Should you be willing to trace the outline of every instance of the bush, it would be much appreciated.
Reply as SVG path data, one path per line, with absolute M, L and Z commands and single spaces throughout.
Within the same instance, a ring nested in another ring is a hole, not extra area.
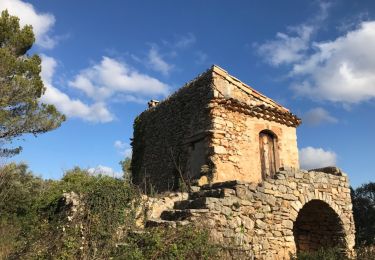
M 115 259 L 133 259 L 135 260 L 158 259 L 213 259 L 217 257 L 219 252 L 219 248 L 213 244 L 209 242 L 209 234 L 206 230 L 202 230 L 189 226 L 183 226 L 185 227 L 173 228 L 153 228 L 146 231 L 147 232 L 134 233 L 128 236 L 124 244 L 118 247 L 115 253 Z
M 77 167 L 67 172 L 60 181 L 46 181 L 32 175 L 24 164 L 12 164 L 0 169 L 0 196 L 0 237 L 0 258 L 15 259 L 107 259 L 111 258 L 120 259 L 212 259 L 218 249 L 208 240 L 208 232 L 190 227 L 183 227 L 176 229 L 153 228 L 140 233 L 135 226 L 135 210 L 138 206 L 140 195 L 136 188 L 126 181 L 105 176 L 91 176 L 87 171 Z

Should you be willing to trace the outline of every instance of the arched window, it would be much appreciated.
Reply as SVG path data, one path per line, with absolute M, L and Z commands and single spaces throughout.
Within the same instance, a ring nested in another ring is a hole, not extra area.
M 268 177 L 273 177 L 275 174 L 279 164 L 278 162 L 277 145 L 277 137 L 272 131 L 268 130 L 264 130 L 259 133 L 260 158 L 261 162 L 261 166 L 262 178 L 264 179 Z

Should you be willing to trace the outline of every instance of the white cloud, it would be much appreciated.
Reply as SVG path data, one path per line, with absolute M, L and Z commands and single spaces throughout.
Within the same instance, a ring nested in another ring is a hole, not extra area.
M 52 81 L 55 70 L 57 63 L 55 59 L 46 55 L 42 55 L 42 72 L 41 74 L 46 90 L 44 94 L 41 98 L 41 101 L 46 103 L 55 105 L 57 109 L 69 117 L 77 117 L 83 119 L 87 121 L 96 122 L 107 122 L 111 121 L 115 118 L 109 111 L 104 103 L 100 102 L 95 103 L 91 105 L 87 105 L 78 99 L 72 99 L 65 93 L 64 93 L 57 88 L 53 86 Z
M 301 168 L 305 169 L 309 169 L 320 168 L 330 166 L 334 166 L 336 165 L 337 155 L 332 151 L 325 151 L 324 149 L 311 147 L 310 146 L 305 148 L 304 148 L 299 151 L 300 164 Z
M 125 63 L 108 57 L 104 56 L 99 64 L 96 64 L 82 71 L 77 75 L 75 76 L 74 80 L 69 82 L 69 85 L 82 91 L 90 98 L 103 101 L 111 97 L 116 94 L 125 93 L 131 93 L 131 94 L 147 96 L 154 95 L 168 95 L 168 86 L 156 79 L 145 74 L 142 74 L 133 69 Z
M 35 9 L 32 4 L 28 3 L 18 0 L 0 0 L 0 11 L 7 9 L 10 14 L 19 17 L 21 26 L 28 25 L 32 25 L 33 29 L 36 39 L 36 44 L 44 48 L 48 48 L 49 49 L 54 47 L 56 43 L 56 39 L 51 37 L 49 34 L 55 22 L 55 19 L 53 15 L 48 13 L 38 13 Z
M 258 53 L 265 58 L 266 61 L 272 65 L 276 66 L 284 64 L 287 64 L 301 60 L 304 56 L 305 51 L 309 48 L 309 44 L 311 36 L 314 30 L 312 26 L 303 25 L 295 28 L 290 28 L 290 32 L 296 35 L 290 36 L 284 33 L 278 32 L 275 40 L 268 41 L 258 47 Z
M 194 34 L 190 33 L 188 33 L 188 34 L 180 36 L 179 38 L 174 45 L 176 49 L 177 48 L 185 48 L 189 47 L 195 43 L 196 42 L 196 38 Z
M 276 33 L 275 39 L 267 41 L 260 45 L 256 44 L 254 45 L 259 53 L 265 60 L 267 62 L 273 66 L 277 66 L 294 63 L 303 60 L 306 56 L 307 52 L 310 48 L 311 40 L 313 35 L 321 25 L 328 15 L 328 10 L 331 5 L 331 3 L 320 1 L 322 2 L 318 2 L 319 11 L 307 22 L 297 26 L 290 26 L 287 33 L 279 32 Z
M 168 75 L 173 68 L 174 66 L 166 62 L 158 51 L 157 47 L 153 46 L 149 50 L 147 58 L 147 62 L 150 67 L 150 68 L 163 74 L 164 75 Z
M 104 165 L 99 165 L 93 168 L 89 168 L 88 170 L 89 174 L 93 175 L 94 176 L 103 175 L 112 177 L 116 178 L 120 178 L 124 175 L 123 174 L 122 172 L 118 172 L 114 171 L 111 167 L 103 166 Z
M 144 98 L 132 95 L 122 94 L 118 94 L 110 100 L 113 102 L 122 103 L 127 103 L 131 102 L 132 103 L 143 104 L 143 105 L 148 103 L 149 100 L 148 100 Z
M 302 61 L 294 65 L 291 76 L 302 76 L 303 80 L 299 83 L 294 84 L 293 89 L 300 95 L 313 97 L 317 99 L 326 100 L 348 104 L 353 104 L 369 100 L 375 98 L 375 21 L 369 22 L 362 22 L 358 28 L 334 40 L 321 43 L 314 43 L 315 53 Z
M 324 109 L 320 107 L 316 107 L 318 108 L 314 108 L 306 112 L 303 117 L 303 122 L 304 122 L 309 125 L 316 126 L 320 124 L 327 123 L 336 123 L 338 122 L 337 118 L 334 117 L 329 114 L 329 112 Z
M 114 143 L 114 146 L 122 156 L 127 157 L 132 157 L 132 150 L 131 145 L 120 140 L 116 140 Z
M 371 100 L 375 98 L 375 48 L 375 21 L 361 22 L 356 28 L 349 31 L 346 34 L 329 41 L 319 42 L 312 42 L 312 36 L 316 30 L 321 26 L 321 22 L 327 17 L 327 11 L 330 5 L 330 3 L 320 2 L 320 12 L 312 20 L 292 29 L 293 35 L 278 32 L 275 39 L 258 46 L 258 51 L 268 63 L 274 66 L 278 66 L 283 64 L 292 65 L 289 75 L 295 79 L 292 88 L 297 95 L 304 96 L 317 100 L 327 100 L 332 102 L 341 103 L 346 107 L 358 103 Z

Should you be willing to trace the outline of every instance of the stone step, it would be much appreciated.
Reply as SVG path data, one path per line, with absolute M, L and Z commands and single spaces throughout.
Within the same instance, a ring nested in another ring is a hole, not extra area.
M 182 201 L 177 201 L 174 203 L 174 207 L 172 208 L 177 209 L 186 209 L 190 208 L 190 203 L 194 200 L 180 200 Z
M 199 197 L 193 200 L 176 201 L 174 205 L 174 209 L 184 210 L 185 209 L 214 209 L 215 207 L 215 203 L 220 200 L 220 198 L 210 197 Z
M 189 207 L 191 209 L 215 209 L 215 203 L 217 202 L 222 198 L 208 197 L 200 197 L 190 202 Z
M 173 210 L 166 210 L 161 213 L 161 218 L 162 220 L 175 221 L 181 221 L 186 220 L 191 217 L 195 216 L 199 216 L 203 213 L 206 213 L 210 211 L 207 209 L 189 209 L 179 210 L 175 209 Z
M 170 228 L 168 227 L 175 228 L 179 226 L 184 226 L 190 224 L 190 222 L 186 220 L 182 221 L 173 221 L 158 219 L 148 219 L 145 225 L 146 228 L 155 227 L 163 227 Z
M 229 196 L 235 195 L 236 193 L 235 189 L 229 188 L 216 188 L 214 189 L 203 189 L 197 192 L 193 192 L 189 194 L 189 199 L 193 200 L 199 198 L 204 197 L 223 198 Z
M 231 181 L 220 182 L 209 184 L 204 185 L 200 188 L 204 190 L 217 189 L 221 188 L 219 189 L 225 188 L 232 189 L 238 185 L 242 185 L 247 184 L 249 183 L 237 180 L 233 180 Z

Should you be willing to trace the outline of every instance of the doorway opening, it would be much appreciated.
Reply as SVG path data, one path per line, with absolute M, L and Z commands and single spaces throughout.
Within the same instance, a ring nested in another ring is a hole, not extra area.
M 278 164 L 277 142 L 277 137 L 272 131 L 268 130 L 264 130 L 259 133 L 260 161 L 261 159 L 261 171 L 263 180 L 269 177 L 271 177 L 272 178 L 275 174 L 278 168 L 279 162 Z

